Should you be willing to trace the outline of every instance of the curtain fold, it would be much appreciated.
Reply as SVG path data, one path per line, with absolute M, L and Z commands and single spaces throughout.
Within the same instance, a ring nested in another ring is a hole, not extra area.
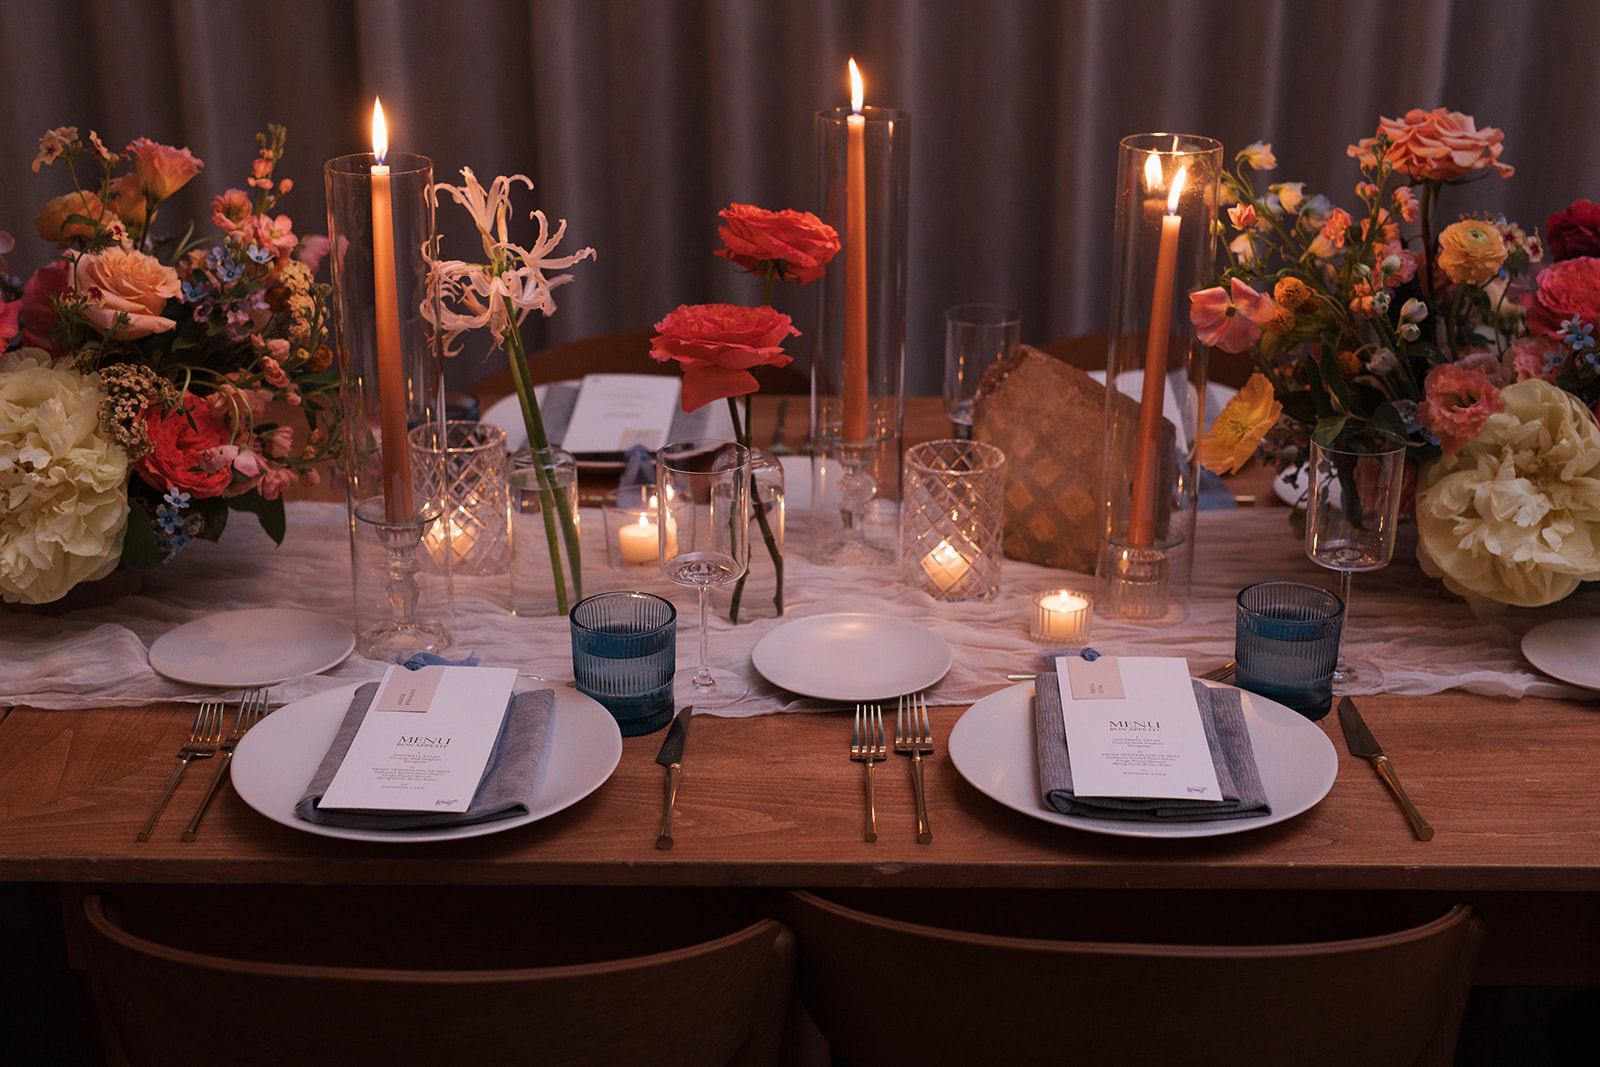
M 432 156 L 438 180 L 523 172 L 536 184 L 515 203 L 568 221 L 566 251 L 592 245 L 599 255 L 556 292 L 557 315 L 525 326 L 530 347 L 653 323 L 681 303 L 759 300 L 759 287 L 714 256 L 718 210 L 734 201 L 817 210 L 814 113 L 847 102 L 846 59 L 853 55 L 864 69 L 869 102 L 913 113 L 907 387 L 913 392 L 939 391 L 943 308 L 964 301 L 1010 302 L 1023 310 L 1025 340 L 1041 342 L 1104 329 L 1117 139 L 1131 133 L 1165 129 L 1219 137 L 1230 154 L 1253 140 L 1272 141 L 1281 165 L 1271 180 L 1298 180 L 1348 207 L 1357 173 L 1344 148 L 1408 108 L 1447 106 L 1503 129 L 1515 179 L 1489 178 L 1447 194 L 1443 212 L 1501 211 L 1531 231 L 1576 197 L 1600 197 L 1600 143 L 1591 104 L 1600 97 L 1600 73 L 1585 46 L 1600 29 L 1600 3 L 1590 0 L 1511 5 L 1491 0 L 1233 0 L 988 0 L 535 0 L 280 0 L 270 5 L 227 0 L 0 0 L 0 226 L 18 239 L 9 270 L 28 273 L 50 252 L 33 234 L 33 213 L 68 186 L 59 166 L 30 170 L 40 133 L 61 124 L 96 130 L 114 148 L 140 136 L 191 147 L 207 167 L 162 217 L 209 219 L 210 198 L 245 181 L 257 131 L 276 121 L 290 128 L 283 174 L 297 185 L 280 206 L 303 234 L 325 230 L 322 162 L 368 148 L 371 97 L 382 94 L 395 148 Z M 814 288 L 783 287 L 774 299 L 807 333 L 789 348 L 805 364 L 815 306 Z M 440 205 L 447 252 L 470 254 L 474 246 L 464 212 Z M 479 345 L 450 370 L 458 386 L 499 365 Z

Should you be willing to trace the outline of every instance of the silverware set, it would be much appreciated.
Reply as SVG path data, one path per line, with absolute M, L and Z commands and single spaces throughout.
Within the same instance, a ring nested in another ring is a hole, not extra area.
M 259 688 L 246 693 L 241 699 L 231 727 L 225 733 L 223 727 L 225 704 L 221 699 L 203 701 L 198 710 L 187 741 L 177 754 L 178 763 L 153 811 L 136 836 L 137 841 L 146 842 L 191 762 L 221 755 L 213 780 L 182 836 L 184 841 L 193 841 L 209 805 L 227 775 L 234 748 L 245 732 L 268 713 L 267 689 Z
M 917 842 L 924 844 L 931 843 L 932 835 L 927 812 L 923 760 L 923 756 L 933 752 L 933 740 L 925 693 L 905 694 L 899 698 L 893 747 L 895 752 L 912 757 L 912 778 L 916 802 Z M 863 762 L 867 805 L 866 842 L 874 842 L 877 838 L 872 764 L 887 760 L 889 746 L 881 706 L 874 704 L 857 704 L 849 753 L 852 761 Z

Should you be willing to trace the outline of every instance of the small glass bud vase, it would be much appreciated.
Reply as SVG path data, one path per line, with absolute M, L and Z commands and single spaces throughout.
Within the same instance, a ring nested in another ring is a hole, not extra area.
M 561 448 L 536 449 L 526 448 L 512 454 L 507 475 L 509 523 L 511 611 L 518 616 L 566 615 L 582 596 L 581 553 L 578 542 L 578 473 L 575 457 Z M 564 524 L 560 519 L 562 513 L 570 519 Z
M 748 535 L 749 559 L 746 577 L 731 585 L 712 587 L 712 603 L 716 613 L 736 623 L 751 619 L 779 617 L 783 614 L 785 531 L 785 473 L 778 458 L 762 450 L 752 449 L 749 454 L 753 489 Z

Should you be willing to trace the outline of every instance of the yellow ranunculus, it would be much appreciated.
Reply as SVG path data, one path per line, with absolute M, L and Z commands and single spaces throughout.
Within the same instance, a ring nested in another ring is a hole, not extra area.
M 1218 474 L 1226 474 L 1237 470 L 1251 457 L 1262 438 L 1277 422 L 1282 412 L 1282 405 L 1275 398 L 1269 381 L 1261 373 L 1252 374 L 1246 385 L 1225 406 L 1199 444 L 1199 459 L 1206 468 Z
M 1485 221 L 1474 219 L 1465 219 L 1449 225 L 1440 235 L 1438 264 L 1452 282 L 1482 286 L 1497 274 L 1507 255 L 1507 250 L 1498 229 Z
M 1421 473 L 1416 500 L 1419 563 L 1454 592 L 1517 606 L 1538 606 L 1558 601 L 1573 592 L 1582 581 L 1600 579 L 1600 425 L 1579 400 L 1549 382 L 1531 378 L 1500 390 L 1504 410 L 1487 418 L 1480 433 L 1455 452 L 1430 462 Z

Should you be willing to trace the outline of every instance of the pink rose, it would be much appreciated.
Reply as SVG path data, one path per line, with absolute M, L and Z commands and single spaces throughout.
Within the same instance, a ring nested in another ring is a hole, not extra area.
M 758 272 L 764 262 L 777 261 L 785 279 L 805 284 L 822 276 L 825 266 L 840 250 L 838 233 L 813 214 L 790 209 L 774 212 L 750 205 L 736 203 L 718 213 L 727 223 L 717 231 L 727 247 L 714 253 L 752 272 Z
M 1562 322 L 1576 316 L 1591 324 L 1600 324 L 1600 258 L 1586 256 L 1562 260 L 1543 269 L 1537 277 L 1534 301 L 1527 315 L 1528 328 L 1533 332 L 1552 335 L 1560 331 Z
M 780 348 L 786 337 L 799 335 L 789 317 L 768 306 L 752 307 L 725 304 L 682 305 L 655 325 L 658 335 L 651 339 L 651 357 L 661 362 L 677 359 L 684 372 L 681 403 L 686 413 L 714 400 L 756 392 L 760 385 L 749 369 L 760 365 L 787 366 L 793 359 Z
M 1433 367 L 1425 382 L 1425 399 L 1419 407 L 1419 415 L 1424 426 L 1439 437 L 1444 453 L 1453 454 L 1481 432 L 1484 423 L 1489 416 L 1503 411 L 1505 406 L 1498 389 L 1483 372 L 1461 368 L 1451 363 Z
M 1551 215 L 1547 222 L 1548 238 L 1553 258 L 1558 261 L 1583 256 L 1600 256 L 1600 206 L 1580 198 L 1563 211 Z
M 111 247 L 97 254 L 84 254 L 77 259 L 74 274 L 75 287 L 88 301 L 84 308 L 85 318 L 102 330 L 114 329 L 118 338 L 132 339 L 172 330 L 176 325 L 175 321 L 160 314 L 167 301 L 181 295 L 181 285 L 176 271 L 145 253 L 118 247 Z M 127 322 L 118 326 L 118 315 L 125 315 Z
M 302 263 L 314 274 L 317 270 L 323 258 L 327 255 L 330 245 L 329 238 L 325 235 L 318 234 L 304 237 L 294 257 Z
M 1432 111 L 1410 110 L 1401 121 L 1381 117 L 1377 135 L 1387 135 L 1393 143 L 1386 149 L 1385 158 L 1396 172 L 1420 179 L 1448 180 L 1476 170 L 1492 168 L 1505 178 L 1513 176 L 1514 168 L 1499 162 L 1504 134 L 1498 129 L 1489 127 L 1479 130 L 1471 116 L 1439 108 Z M 1360 139 L 1360 143 L 1347 147 L 1347 154 L 1368 167 L 1376 163 L 1373 149 L 1378 137 Z
M 128 145 L 126 150 L 136 161 L 139 186 L 146 196 L 157 201 L 166 199 L 190 181 L 204 165 L 186 148 L 179 149 L 159 144 L 146 138 L 139 138 Z
M 183 410 L 164 411 L 155 405 L 144 412 L 144 420 L 153 450 L 135 465 L 139 473 L 150 485 L 162 490 L 179 489 L 204 498 L 219 496 L 229 487 L 233 470 L 226 464 L 211 466 L 206 463 L 207 454 L 229 443 L 231 433 L 211 406 L 186 393 L 183 399 Z
M 1532 378 L 1553 382 L 1559 373 L 1570 351 L 1561 343 L 1543 336 L 1530 336 L 1517 339 L 1511 344 L 1506 355 L 1516 381 L 1523 381 Z

